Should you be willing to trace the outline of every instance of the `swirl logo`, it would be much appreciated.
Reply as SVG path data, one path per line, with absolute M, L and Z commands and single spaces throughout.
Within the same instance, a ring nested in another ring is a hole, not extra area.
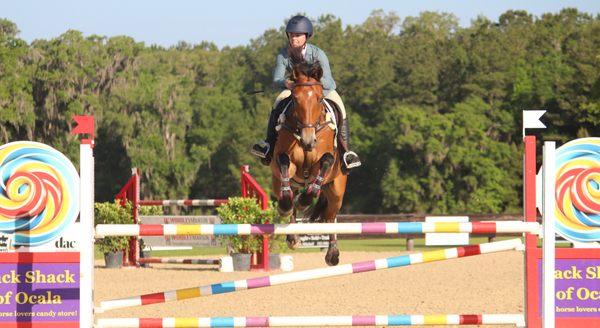
M 583 138 L 568 142 L 557 149 L 556 174 L 556 198 L 557 204 L 555 210 L 557 232 L 566 239 L 577 242 L 591 242 L 600 241 L 600 138 Z
M 38 246 L 49 242 L 60 236 L 64 230 L 75 221 L 79 213 L 79 176 L 74 166 L 63 154 L 51 147 L 37 142 L 19 141 L 0 146 L 0 232 L 13 235 L 13 246 Z

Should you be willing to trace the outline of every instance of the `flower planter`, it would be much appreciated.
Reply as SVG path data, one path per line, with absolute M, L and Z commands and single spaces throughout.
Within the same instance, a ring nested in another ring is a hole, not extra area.
M 250 269 L 251 258 L 251 254 L 235 253 L 233 254 L 232 255 L 233 265 L 234 271 L 249 271 Z
M 276 253 L 275 254 L 271 253 L 270 255 L 269 253 L 269 269 L 271 270 L 275 270 L 280 269 L 281 265 L 280 254 Z
M 104 253 L 105 265 L 106 268 L 121 268 L 123 263 L 123 251 L 118 251 L 120 252 L 114 252 Z

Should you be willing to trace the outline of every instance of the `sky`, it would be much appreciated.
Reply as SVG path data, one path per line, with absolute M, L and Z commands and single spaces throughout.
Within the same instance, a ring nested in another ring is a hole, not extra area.
M 549 0 L 483 0 L 478 1 L 408 0 L 326 0 L 289 0 L 241 1 L 215 0 L 208 1 L 196 0 L 95 0 L 0 0 L 0 17 L 16 23 L 20 31 L 19 37 L 29 42 L 38 39 L 50 39 L 58 36 L 70 29 L 80 30 L 86 36 L 94 34 L 106 36 L 127 35 L 147 45 L 156 44 L 167 47 L 174 45 L 179 41 L 195 44 L 205 41 L 214 42 L 218 47 L 245 45 L 252 39 L 261 36 L 266 29 L 282 27 L 285 19 L 301 11 L 313 19 L 324 14 L 332 14 L 341 19 L 344 25 L 361 24 L 373 10 L 382 9 L 386 12 L 394 12 L 402 18 L 416 16 L 423 11 L 449 12 L 457 16 L 461 26 L 468 26 L 479 14 L 495 20 L 508 9 L 521 9 L 537 16 L 549 12 L 555 13 L 566 7 L 574 7 L 581 11 L 597 15 L 600 11 L 600 0 L 567 0 L 563 1 Z

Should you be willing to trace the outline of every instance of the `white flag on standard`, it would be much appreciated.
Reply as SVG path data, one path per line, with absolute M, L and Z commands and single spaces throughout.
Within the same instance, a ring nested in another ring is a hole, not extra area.
M 531 128 L 546 128 L 546 127 L 540 120 L 540 119 L 544 114 L 547 110 L 524 110 L 523 113 L 523 127 L 524 129 Z

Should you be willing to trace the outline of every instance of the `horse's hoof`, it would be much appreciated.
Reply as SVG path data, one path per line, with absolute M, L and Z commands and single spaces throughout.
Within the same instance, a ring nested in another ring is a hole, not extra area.
M 287 235 L 286 240 L 288 247 L 289 248 L 293 250 L 297 249 L 299 245 L 299 239 L 294 235 Z
M 294 205 L 297 213 L 300 212 L 302 212 L 303 213 L 307 208 L 308 207 L 303 200 L 301 196 L 305 194 L 300 194 L 296 196 L 294 200 Z
M 278 213 L 279 213 L 281 217 L 288 217 L 292 214 L 293 210 L 293 196 L 289 195 L 289 197 L 284 197 L 279 199 L 278 204 Z
M 329 249 L 327 253 L 325 259 L 326 264 L 330 266 L 334 266 L 338 265 L 339 261 L 339 254 L 340 254 L 338 249 Z
M 313 199 L 310 195 L 305 192 L 306 193 L 301 193 L 297 198 L 297 205 L 301 206 L 305 208 L 312 204 L 313 200 Z

